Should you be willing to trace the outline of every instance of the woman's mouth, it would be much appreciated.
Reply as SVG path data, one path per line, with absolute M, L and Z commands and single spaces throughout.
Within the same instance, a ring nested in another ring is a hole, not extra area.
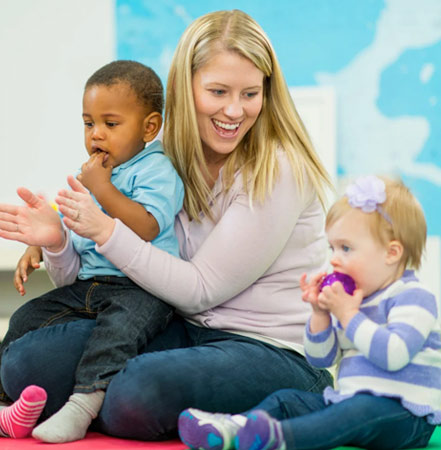
M 235 137 L 238 133 L 239 128 L 241 124 L 240 122 L 234 123 L 228 123 L 220 121 L 216 119 L 212 119 L 212 122 L 217 133 L 223 137 Z

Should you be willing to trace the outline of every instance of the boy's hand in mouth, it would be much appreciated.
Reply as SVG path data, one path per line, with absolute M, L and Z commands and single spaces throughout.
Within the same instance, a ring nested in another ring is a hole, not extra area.
M 81 168 L 81 172 L 76 178 L 95 196 L 98 191 L 106 186 L 106 184 L 111 183 L 111 175 L 113 166 L 106 164 L 109 158 L 109 153 L 97 147 L 90 156 L 89 160 L 84 163 Z

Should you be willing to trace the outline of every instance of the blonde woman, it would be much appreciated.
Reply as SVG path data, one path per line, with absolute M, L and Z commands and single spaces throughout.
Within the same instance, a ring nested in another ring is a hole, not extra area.
M 329 372 L 311 367 L 304 357 L 302 338 L 309 307 L 301 300 L 300 277 L 302 273 L 322 270 L 326 257 L 323 202 L 330 179 L 311 146 L 308 136 L 292 102 L 272 45 L 259 25 L 245 13 L 234 10 L 210 13 L 194 21 L 183 34 L 172 62 L 168 82 L 165 116 L 164 145 L 184 183 L 185 189 L 184 207 L 177 218 L 175 227 L 180 245 L 180 258 L 174 257 L 142 240 L 119 220 L 101 214 L 80 182 L 70 177 L 71 190 L 61 191 L 57 200 L 66 227 L 95 241 L 97 250 L 136 283 L 174 307 L 178 313 L 174 321 L 110 382 L 98 420 L 101 430 L 113 435 L 148 440 L 164 439 L 176 435 L 179 412 L 190 406 L 213 411 L 244 411 L 278 388 L 291 387 L 320 393 L 331 381 Z M 47 414 L 52 414 L 58 405 L 66 400 L 71 387 L 66 381 L 93 322 L 80 321 L 39 330 L 12 344 L 3 358 L 3 385 L 12 398 L 28 384 L 41 384 L 48 392 Z M 47 268 L 59 284 L 68 279 L 73 257 L 70 244 L 57 228 L 55 239 L 65 248 L 55 255 L 43 250 Z M 2 215 L 1 228 L 23 233 L 25 219 L 30 228 L 38 226 L 18 208 L 8 224 Z M 53 216 L 48 206 L 28 191 L 28 203 L 39 203 L 42 213 Z M 49 366 L 49 358 L 62 347 L 64 356 Z M 39 354 L 35 366 L 29 367 L 27 352 Z M 45 243 L 22 235 L 23 242 L 44 247 Z

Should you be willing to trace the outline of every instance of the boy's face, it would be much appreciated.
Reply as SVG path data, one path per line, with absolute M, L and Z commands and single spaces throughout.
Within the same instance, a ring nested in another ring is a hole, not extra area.
M 368 214 L 358 209 L 352 209 L 327 228 L 328 239 L 332 252 L 331 263 L 335 271 L 350 275 L 355 281 L 357 288 L 361 289 L 365 297 L 391 284 L 396 278 L 396 266 L 389 263 L 387 247 L 374 238 L 369 226 Z
M 115 167 L 129 160 L 143 149 L 145 145 L 144 137 L 145 133 L 144 120 L 148 114 L 146 108 L 142 105 L 129 85 L 124 83 L 118 83 L 110 86 L 100 85 L 93 85 L 86 90 L 83 97 L 83 115 L 85 135 L 85 145 L 89 155 L 98 152 L 105 152 L 104 164 L 105 168 L 111 166 Z

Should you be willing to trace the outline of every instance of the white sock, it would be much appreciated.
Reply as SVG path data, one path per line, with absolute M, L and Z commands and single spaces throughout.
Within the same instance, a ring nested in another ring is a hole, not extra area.
M 32 435 L 35 438 L 47 443 L 60 443 L 76 441 L 84 438 L 92 420 L 96 418 L 104 401 L 105 391 L 99 390 L 92 393 L 76 393 L 70 396 L 68 402 L 56 413 L 33 430 Z

